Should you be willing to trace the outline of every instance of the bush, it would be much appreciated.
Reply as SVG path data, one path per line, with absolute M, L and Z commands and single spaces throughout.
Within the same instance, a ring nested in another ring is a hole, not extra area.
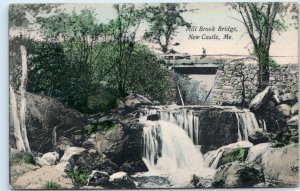
M 24 163 L 32 164 L 35 165 L 36 163 L 34 158 L 32 154 L 31 153 L 23 152 L 19 152 L 21 153 L 17 153 L 10 155 L 9 162 L 10 165 L 14 165 Z
M 83 134 L 87 136 L 88 136 L 96 132 L 101 131 L 108 131 L 114 129 L 117 125 L 112 122 L 113 121 L 107 120 L 102 122 L 97 123 L 93 123 L 88 125 L 84 127 Z
M 89 170 L 81 167 L 75 167 L 74 169 L 68 172 L 67 173 L 68 176 L 72 179 L 75 186 L 77 187 L 81 187 L 86 185 L 90 174 Z
M 43 187 L 42 185 L 42 189 L 51 190 L 59 189 L 63 189 L 63 187 L 61 185 L 51 181 L 52 182 L 47 182 Z

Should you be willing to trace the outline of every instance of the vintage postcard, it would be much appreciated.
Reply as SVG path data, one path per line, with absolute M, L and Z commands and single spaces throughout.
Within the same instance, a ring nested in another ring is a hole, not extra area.
M 231 3 L 84 4 L 10 4 L 9 9 L 9 114 L 10 118 L 9 133 L 9 144 L 10 186 L 14 189 L 118 189 L 173 188 L 234 188 L 299 187 L 298 112 L 299 108 L 298 21 L 298 4 L 291 2 L 235 2 Z

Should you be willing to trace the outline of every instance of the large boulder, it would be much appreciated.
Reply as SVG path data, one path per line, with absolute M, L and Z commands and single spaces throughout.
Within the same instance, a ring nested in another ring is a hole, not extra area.
M 91 171 L 95 170 L 107 172 L 109 175 L 114 173 L 118 171 L 119 167 L 108 158 L 104 155 L 99 153 L 95 150 L 93 149 L 89 149 L 91 150 L 86 150 L 81 153 L 78 155 L 74 155 L 72 158 L 72 166 L 75 166 L 86 169 L 91 172 Z
M 219 167 L 215 175 L 214 179 L 212 183 L 212 187 L 217 188 L 246 188 L 251 187 L 256 184 L 264 181 L 264 176 L 261 168 L 257 165 L 249 163 L 243 163 L 236 161 L 235 162 L 229 163 Z
M 89 177 L 87 185 L 90 186 L 104 186 L 108 185 L 109 181 L 109 177 L 110 178 L 107 172 L 100 171 L 94 170 Z
M 67 178 L 67 174 L 63 172 L 58 170 L 51 166 L 44 166 L 39 169 L 32 171 L 26 173 L 18 178 L 16 182 L 15 181 L 14 189 L 43 189 L 46 184 L 51 182 L 55 183 L 59 185 L 63 188 L 70 189 L 74 187 L 74 186 L 71 179 Z
M 258 132 L 258 131 L 254 133 L 249 135 L 248 138 L 249 142 L 253 143 L 253 145 L 259 144 L 261 143 L 270 142 L 271 138 L 270 134 L 265 132 Z
M 45 96 L 36 95 L 31 93 L 26 93 L 26 117 L 25 115 L 28 140 L 32 151 L 37 151 L 43 153 L 53 151 L 57 143 L 59 137 L 63 136 L 75 141 L 76 142 L 79 142 L 81 131 L 83 127 L 87 124 L 87 116 L 84 115 L 70 108 L 68 108 L 61 103 L 54 99 L 49 97 Z M 16 94 L 17 104 L 20 105 L 21 96 L 17 91 Z M 14 122 L 10 121 L 10 129 L 14 129 L 12 128 L 13 123 Z M 14 145 L 12 140 L 10 144 L 12 146 Z M 13 120 L 11 116 L 9 120 Z
M 249 105 L 249 107 L 251 111 L 255 111 L 259 109 L 264 106 L 265 102 L 266 104 L 268 100 L 274 99 L 277 100 L 274 97 L 274 93 L 272 88 L 269 86 L 266 88 L 261 92 L 255 96 L 252 100 Z
M 133 180 L 127 173 L 123 172 L 119 172 L 112 174 L 109 179 L 110 185 L 111 183 L 112 188 L 119 189 L 125 188 L 127 189 L 131 189 L 136 188 L 136 185 L 135 185 Z
M 121 167 L 126 172 L 130 174 L 137 172 L 142 172 L 148 170 L 146 166 L 142 160 L 142 147 L 141 140 L 143 128 L 143 125 L 139 124 L 136 120 L 131 119 L 127 120 L 120 121 L 118 125 L 113 129 L 109 131 L 103 132 L 97 132 L 95 140 L 95 147 L 99 154 L 104 154 L 108 158 L 114 163 Z
M 134 110 L 143 105 L 153 105 L 153 103 L 147 98 L 141 95 L 137 94 L 132 94 L 128 96 L 125 99 L 125 104 L 124 102 L 125 108 L 128 112 L 129 110 L 129 112 Z
M 249 150 L 247 161 L 249 162 L 253 162 L 260 165 L 263 169 L 264 175 L 266 181 L 274 183 L 281 186 L 298 186 L 298 176 L 299 160 L 299 156 L 298 144 L 291 144 L 284 147 L 279 148 L 275 148 L 271 147 L 271 144 L 265 143 L 256 145 Z
M 41 157 L 41 158 L 45 160 L 51 165 L 52 165 L 56 164 L 59 159 L 60 156 L 59 155 L 57 152 L 49 152 L 45 154 Z
M 234 143 L 220 147 L 219 149 L 207 152 L 204 156 L 205 161 L 206 165 L 212 168 L 217 168 L 224 164 L 229 163 L 235 161 L 239 161 L 241 162 L 245 160 L 248 152 L 248 149 L 253 146 L 253 144 L 249 142 L 245 141 L 241 142 Z

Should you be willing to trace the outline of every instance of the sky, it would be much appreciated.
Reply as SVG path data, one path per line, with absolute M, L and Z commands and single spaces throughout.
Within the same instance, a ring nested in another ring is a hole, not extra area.
M 225 5 L 225 3 L 191 3 L 187 5 L 187 9 L 193 9 L 194 11 L 183 13 L 183 18 L 197 28 L 197 31 L 189 31 L 184 27 L 179 28 L 177 32 L 178 32 L 172 43 L 178 42 L 181 45 L 172 47 L 179 53 L 187 53 L 193 55 L 202 54 L 202 47 L 206 48 L 206 54 L 228 54 L 249 55 L 252 51 L 252 44 L 250 39 L 242 22 L 240 22 L 241 18 L 239 14 L 233 10 L 228 9 L 231 7 Z M 280 63 L 284 64 L 289 63 L 298 63 L 298 31 L 293 27 L 288 27 L 288 29 L 280 35 L 276 33 L 273 34 L 273 42 L 271 46 L 270 53 L 273 56 L 288 56 L 286 57 L 275 57 L 274 59 Z M 86 8 L 93 8 L 97 14 L 97 21 L 105 23 L 116 16 L 111 4 L 65 4 L 60 7 L 67 11 L 78 10 Z M 236 28 L 235 32 L 224 32 L 217 31 L 205 32 L 199 31 L 199 27 L 206 28 L 210 28 L 215 27 L 215 30 L 226 27 Z M 219 36 L 220 40 L 212 39 L 202 39 L 202 35 L 209 36 L 213 36 L 214 34 Z M 147 27 L 147 24 L 142 24 L 138 33 L 140 38 Z M 200 39 L 188 39 L 191 35 L 200 37 Z M 225 34 L 229 34 L 232 39 L 223 39 Z M 290 18 L 289 13 L 286 18 Z

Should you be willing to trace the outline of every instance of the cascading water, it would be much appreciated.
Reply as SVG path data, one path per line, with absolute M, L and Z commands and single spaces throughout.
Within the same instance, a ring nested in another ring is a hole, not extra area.
M 143 147 L 143 160 L 148 168 L 149 170 L 148 175 L 154 175 L 167 176 L 170 181 L 171 181 L 173 186 L 178 187 L 185 184 L 189 183 L 193 174 L 203 177 L 212 177 L 215 171 L 205 166 L 203 156 L 202 154 L 193 143 L 184 130 L 176 124 L 164 121 L 153 121 L 141 120 L 145 126 L 143 130 L 143 135 L 142 139 Z
M 160 108 L 156 109 L 153 108 L 148 110 L 147 114 L 158 114 L 160 120 L 169 122 L 173 124 L 177 124 L 180 127 L 185 130 L 185 131 L 192 140 L 195 145 L 199 145 L 199 140 L 201 129 L 199 122 L 199 116 L 195 115 L 193 109 L 179 108 L 177 107 L 175 112 L 174 108 L 170 109 L 164 109 Z M 254 114 L 247 109 L 238 109 L 234 107 L 230 107 L 231 111 L 235 114 L 237 121 L 237 125 L 238 137 L 237 141 L 247 141 L 249 135 L 257 131 L 259 132 L 266 131 L 266 125 L 264 120 L 259 120 L 259 124 Z
M 254 114 L 248 110 L 245 109 L 241 111 L 243 112 L 235 112 L 236 117 L 237 119 L 238 137 L 238 141 L 242 141 L 244 140 L 248 141 L 248 136 L 256 132 L 261 132 L 263 131 L 265 127 L 261 128 L 260 127 L 256 119 Z
M 182 169 L 197 170 L 201 171 L 204 167 L 202 154 L 200 152 L 186 134 L 185 131 L 178 126 L 169 122 L 161 121 L 154 122 L 146 122 L 148 123 L 143 132 L 143 159 L 150 171 L 160 171 L 166 173 L 170 173 Z

